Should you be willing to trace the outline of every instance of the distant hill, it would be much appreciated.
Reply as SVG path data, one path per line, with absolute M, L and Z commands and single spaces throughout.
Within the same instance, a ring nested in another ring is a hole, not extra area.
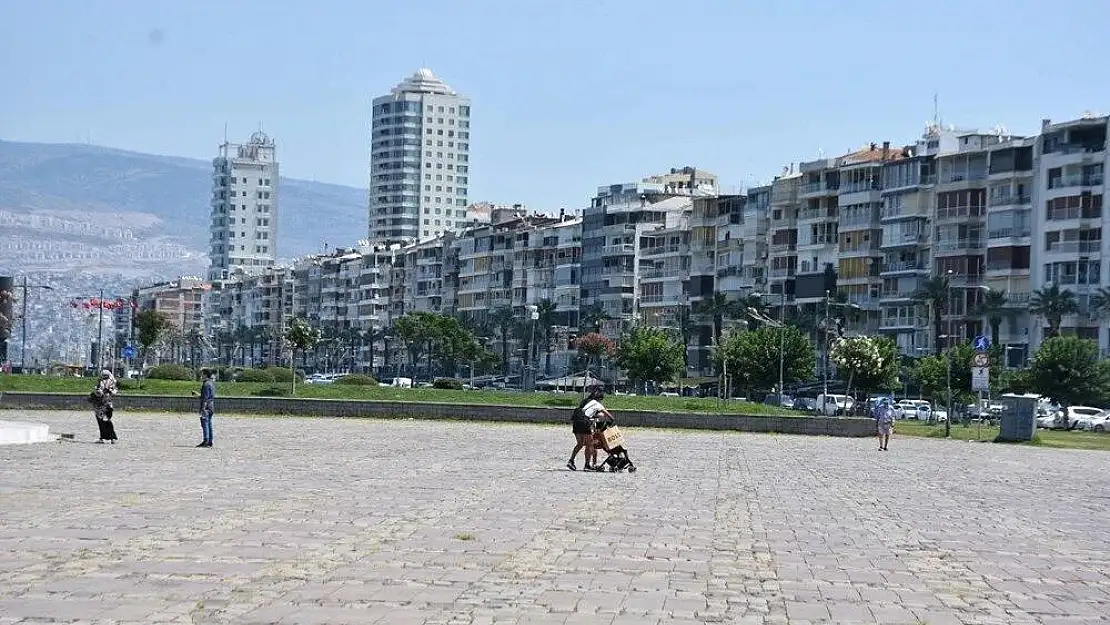
M 211 195 L 211 164 L 202 160 L 138 153 L 92 145 L 23 143 L 0 140 L 0 275 L 9 271 L 58 269 L 59 264 L 83 265 L 86 270 L 123 271 L 127 273 L 200 274 L 206 269 Z M 283 259 L 319 251 L 325 241 L 331 246 L 351 245 L 366 232 L 366 190 L 338 185 L 282 178 L 279 189 L 278 253 Z

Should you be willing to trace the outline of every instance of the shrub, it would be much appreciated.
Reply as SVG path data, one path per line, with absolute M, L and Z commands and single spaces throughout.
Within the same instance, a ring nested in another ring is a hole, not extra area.
M 268 367 L 264 370 L 270 373 L 272 381 L 278 383 L 290 383 L 293 378 L 293 373 L 291 369 L 283 367 L 278 367 Z M 302 379 L 302 376 L 298 376 L 298 380 Z
M 237 380 L 240 382 L 265 383 L 276 382 L 271 369 L 244 369 L 239 372 Z
M 452 390 L 463 390 L 463 385 L 462 381 L 454 378 L 436 378 L 433 382 L 433 387 L 437 389 Z
M 360 374 L 352 374 L 340 378 L 335 381 L 335 384 L 343 385 L 362 386 L 377 386 L 378 382 L 373 377 Z
M 147 379 L 176 380 L 194 380 L 194 375 L 192 370 L 182 365 L 172 364 L 164 364 L 153 367 L 147 375 Z

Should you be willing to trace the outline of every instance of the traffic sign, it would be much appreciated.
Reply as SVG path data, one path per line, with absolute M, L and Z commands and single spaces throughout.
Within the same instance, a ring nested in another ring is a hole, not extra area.
M 978 367 L 989 367 L 989 355 L 981 352 L 974 354 L 973 359 L 973 366 Z
M 972 367 L 972 391 L 990 391 L 990 384 L 989 367 Z
M 136 355 L 136 348 L 132 345 L 129 344 L 121 349 L 123 359 L 133 359 Z
M 973 346 L 976 351 L 987 351 L 990 346 L 990 340 L 988 337 L 981 335 L 974 337 Z

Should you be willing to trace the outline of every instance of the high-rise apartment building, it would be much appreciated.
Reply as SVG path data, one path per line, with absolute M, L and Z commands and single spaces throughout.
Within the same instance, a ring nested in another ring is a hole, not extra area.
M 369 189 L 369 237 L 372 243 L 407 242 L 434 237 L 467 226 L 470 141 L 470 101 L 454 91 L 427 69 L 421 69 L 393 88 L 390 94 L 375 98 L 372 104 L 371 170 Z
M 273 267 L 276 259 L 279 169 L 274 141 L 264 133 L 260 131 L 253 134 L 246 144 L 222 143 L 218 157 L 213 160 L 213 192 L 211 202 L 210 245 L 209 252 L 210 264 L 208 280 L 226 279 L 237 271 L 254 275 Z

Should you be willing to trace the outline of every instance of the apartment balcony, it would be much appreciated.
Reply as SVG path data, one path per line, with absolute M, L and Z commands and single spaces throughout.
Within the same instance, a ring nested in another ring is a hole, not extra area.
M 1007 196 L 989 198 L 989 209 L 1019 206 L 1027 206 L 1031 205 L 1032 200 L 1031 196 L 1025 195 L 1011 195 Z
M 887 330 L 911 330 L 920 329 L 928 327 L 927 319 L 920 317 L 890 317 L 881 319 L 879 325 L 880 329 Z
M 641 247 L 640 252 L 641 256 L 657 256 L 669 254 L 675 254 L 687 252 L 690 246 L 679 244 L 674 245 L 667 245 L 651 247 Z
M 988 174 L 984 169 L 983 171 L 965 171 L 947 172 L 940 175 L 938 185 L 952 184 L 973 183 L 987 180 Z
M 1022 309 L 1027 309 L 1030 303 L 1032 294 L 1030 293 L 1015 293 L 1007 292 L 1005 308 Z
M 791 277 L 796 274 L 796 268 L 781 268 L 779 269 L 769 269 L 768 275 L 773 278 L 782 278 Z
M 898 261 L 900 262 L 885 263 L 880 273 L 881 276 L 890 276 L 898 274 L 905 274 L 926 273 L 930 270 L 924 263 L 913 261 Z
M 872 297 L 869 295 L 848 295 L 848 301 L 853 304 L 864 310 L 879 310 L 879 299 L 876 297 Z
M 912 301 L 916 299 L 917 289 L 903 289 L 901 290 L 887 290 L 882 292 L 881 298 L 884 302 L 893 301 Z
M 901 207 L 885 208 L 880 210 L 880 222 L 891 222 L 900 220 L 917 219 L 924 219 L 929 218 L 927 214 L 921 210 L 915 211 L 908 211 Z
M 795 251 L 797 248 L 798 243 L 772 243 L 770 246 L 770 251 L 774 252 Z
M 1081 187 L 1101 187 L 1104 183 L 1104 178 L 1102 174 L 1088 175 L 1077 174 L 1048 179 L 1048 189 L 1057 189 Z
M 823 181 L 819 182 L 803 184 L 799 186 L 799 192 L 801 196 L 835 194 L 839 191 L 837 187 L 828 185 Z
M 884 232 L 881 245 L 883 249 L 903 247 L 916 247 L 926 242 L 927 236 L 923 233 L 904 232 L 898 233 L 890 233 Z
M 935 218 L 937 223 L 973 220 L 980 220 L 985 218 L 986 214 L 986 206 L 957 206 L 955 207 L 937 208 Z
M 1030 271 L 1030 267 L 1015 266 L 1012 260 L 989 261 L 985 267 L 987 274 L 993 277 L 1016 275 L 1028 275 Z
M 1010 244 L 1018 240 L 1030 238 L 1032 230 L 1028 227 L 1005 227 L 991 230 L 988 231 L 988 240 L 990 245 Z
M 666 279 L 673 279 L 684 278 L 690 274 L 689 270 L 676 269 L 672 268 L 666 269 L 649 269 L 641 272 L 640 277 L 643 280 Z
M 1088 254 L 1100 253 L 1102 248 L 1102 243 L 1099 239 L 1095 241 L 1069 241 L 1059 242 L 1048 245 L 1046 252 L 1051 253 Z
M 842 216 L 838 224 L 838 231 L 842 232 L 865 229 L 875 229 L 878 225 L 878 221 L 870 217 L 860 218 L 854 218 L 846 219 Z
M 981 238 L 971 238 L 967 239 L 943 240 L 936 241 L 934 245 L 934 255 L 956 255 L 968 253 L 980 253 L 984 251 L 985 247 L 985 239 Z
M 635 254 L 636 249 L 634 244 L 629 243 L 625 244 L 610 245 L 602 247 L 602 255 L 606 256 Z
M 810 249 L 820 247 L 833 246 L 838 245 L 837 237 L 827 236 L 825 237 L 818 237 L 813 240 L 804 240 L 798 243 L 798 248 L 805 248 Z
M 662 294 L 640 295 L 639 302 L 641 305 L 672 306 L 678 306 L 688 304 L 688 295 L 681 293 L 675 293 L 673 294 Z
M 861 193 L 876 192 L 881 190 L 881 184 L 879 180 L 873 180 L 871 181 L 845 182 L 842 180 L 838 190 L 840 195 L 855 193 Z
M 830 215 L 828 209 L 823 208 L 819 209 L 805 209 L 798 212 L 797 220 L 800 222 L 803 221 L 810 221 L 815 220 L 835 222 L 838 220 L 838 216 L 835 212 Z
M 879 251 L 879 247 L 872 245 L 861 246 L 848 248 L 839 248 L 839 255 L 841 258 L 848 257 L 871 256 Z

